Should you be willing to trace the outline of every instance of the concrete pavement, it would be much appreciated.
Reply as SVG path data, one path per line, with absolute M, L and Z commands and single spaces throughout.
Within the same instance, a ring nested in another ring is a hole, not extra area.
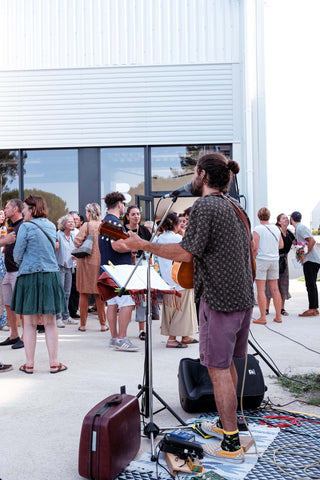
M 94 405 L 109 395 L 119 391 L 121 385 L 126 385 L 127 393 L 135 395 L 138 391 L 138 384 L 143 382 L 144 354 L 144 343 L 138 339 L 138 325 L 133 322 L 129 325 L 129 336 L 141 349 L 136 353 L 112 351 L 108 346 L 110 335 L 99 331 L 97 316 L 89 314 L 87 333 L 79 332 L 76 326 L 68 326 L 64 329 L 59 329 L 59 359 L 69 367 L 66 372 L 50 376 L 44 334 L 38 334 L 35 370 L 34 375 L 27 375 L 17 370 L 25 360 L 23 349 L 13 350 L 9 347 L 0 347 L 0 360 L 6 363 L 13 363 L 14 370 L 0 375 L 0 426 L 0 479 L 5 480 L 71 480 L 80 478 L 77 471 L 79 438 L 83 417 Z M 283 318 L 283 324 L 273 322 L 273 306 L 266 326 L 252 324 L 251 332 L 263 350 L 268 353 L 282 373 L 295 373 L 320 372 L 319 353 L 320 317 L 301 318 L 297 315 L 308 307 L 304 283 L 292 279 L 289 286 L 293 297 L 285 305 L 291 316 Z M 165 349 L 166 338 L 160 335 L 160 321 L 153 321 L 152 327 L 153 345 L 153 384 L 156 391 L 184 421 L 191 416 L 182 410 L 179 401 L 177 373 L 180 359 L 185 357 L 198 358 L 198 344 L 191 345 L 186 349 Z M 282 405 L 295 399 L 282 389 L 274 378 L 274 374 L 260 358 L 260 364 L 268 390 L 266 394 L 273 403 Z M 154 421 L 160 427 L 178 425 L 175 419 L 167 410 L 156 415 Z M 295 401 L 284 409 L 319 415 L 319 407 L 308 406 Z M 143 449 L 150 449 L 150 440 L 143 440 Z M 6 338 L 8 332 L 0 332 L 0 340 Z M 153 409 L 159 409 L 156 400 Z M 258 315 L 256 306 L 254 315 Z M 249 346 L 249 354 L 253 352 Z

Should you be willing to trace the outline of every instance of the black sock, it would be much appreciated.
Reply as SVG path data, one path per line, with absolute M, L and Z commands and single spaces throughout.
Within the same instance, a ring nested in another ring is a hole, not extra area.
M 239 431 L 237 430 L 234 432 L 225 432 L 224 430 L 224 436 L 223 440 L 221 444 L 221 448 L 226 451 L 230 451 L 230 452 L 239 450 L 241 447 L 239 437 Z

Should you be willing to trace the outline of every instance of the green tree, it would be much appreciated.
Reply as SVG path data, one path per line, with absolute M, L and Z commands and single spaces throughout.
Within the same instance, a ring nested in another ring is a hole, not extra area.
M 18 174 L 19 163 L 18 162 L 18 156 L 16 151 L 4 150 L 0 150 L 0 207 L 2 203 L 2 196 L 4 192 L 8 192 L 10 184 Z
M 48 217 L 53 223 L 57 224 L 57 220 L 62 216 L 67 215 L 68 211 L 66 203 L 62 198 L 52 193 L 46 192 L 41 190 L 33 189 L 25 189 L 24 192 L 24 198 L 26 198 L 30 195 L 34 195 L 43 197 L 47 203 L 48 211 Z M 3 193 L 3 205 L 5 205 L 7 201 L 13 198 L 19 198 L 19 193 L 17 189 L 15 189 L 10 191 Z

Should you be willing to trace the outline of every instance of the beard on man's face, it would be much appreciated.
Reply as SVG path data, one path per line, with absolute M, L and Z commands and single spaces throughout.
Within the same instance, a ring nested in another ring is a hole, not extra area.
M 203 183 L 201 178 L 199 176 L 191 181 L 191 194 L 195 196 L 202 196 Z

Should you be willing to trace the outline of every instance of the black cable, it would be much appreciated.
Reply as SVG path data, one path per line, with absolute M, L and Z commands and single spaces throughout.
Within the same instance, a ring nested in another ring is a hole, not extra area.
M 269 405 L 269 408 L 273 409 L 273 407 L 276 407 L 276 409 L 280 407 L 281 408 L 297 402 L 305 404 L 311 406 L 309 405 L 311 404 L 304 400 L 300 400 L 299 398 L 296 399 L 281 405 L 282 404 L 277 404 L 273 403 L 271 399 L 268 396 L 268 401 L 266 401 L 264 408 L 267 408 Z M 320 406 L 318 405 L 312 405 L 319 408 Z M 290 411 L 287 413 L 291 413 Z
M 266 327 L 267 329 L 275 333 L 276 333 L 281 336 L 301 346 L 307 350 L 308 350 L 319 355 L 320 355 L 320 352 L 319 352 L 308 347 L 300 342 L 297 341 L 278 331 L 276 331 L 267 326 Z
M 260 349 L 260 351 L 261 349 L 267 358 L 268 356 L 268 358 L 273 365 L 274 367 L 278 372 L 280 376 L 283 376 L 282 372 L 280 370 L 268 353 L 266 352 L 255 338 L 251 330 L 251 328 L 249 331 L 251 336 L 256 344 L 257 344 Z
M 170 476 L 170 478 L 174 479 L 175 478 L 171 473 L 165 466 L 161 464 L 159 460 L 160 452 L 160 448 L 158 448 L 158 450 L 156 458 L 156 473 L 157 479 L 159 479 L 158 466 L 159 466 L 165 470 Z
M 252 337 L 254 341 L 263 352 L 273 365 L 274 367 L 278 372 L 281 377 L 286 379 L 306 386 L 310 385 L 309 382 L 305 382 L 301 380 L 291 377 L 286 376 L 288 375 L 283 374 L 270 356 L 261 346 L 257 340 L 255 338 L 252 333 L 251 328 L 250 330 L 250 334 Z M 300 345 L 305 347 L 306 349 L 310 350 L 312 350 L 307 347 L 306 347 L 302 344 L 276 331 L 266 326 L 264 327 L 268 328 L 271 331 L 277 333 L 294 342 L 295 343 L 299 343 Z M 300 403 L 304 403 L 308 404 L 308 402 L 301 401 Z M 288 403 L 288 404 L 293 403 L 295 402 L 293 401 Z M 297 400 L 295 401 L 299 401 L 301 400 Z M 319 352 L 314 352 L 317 353 Z

